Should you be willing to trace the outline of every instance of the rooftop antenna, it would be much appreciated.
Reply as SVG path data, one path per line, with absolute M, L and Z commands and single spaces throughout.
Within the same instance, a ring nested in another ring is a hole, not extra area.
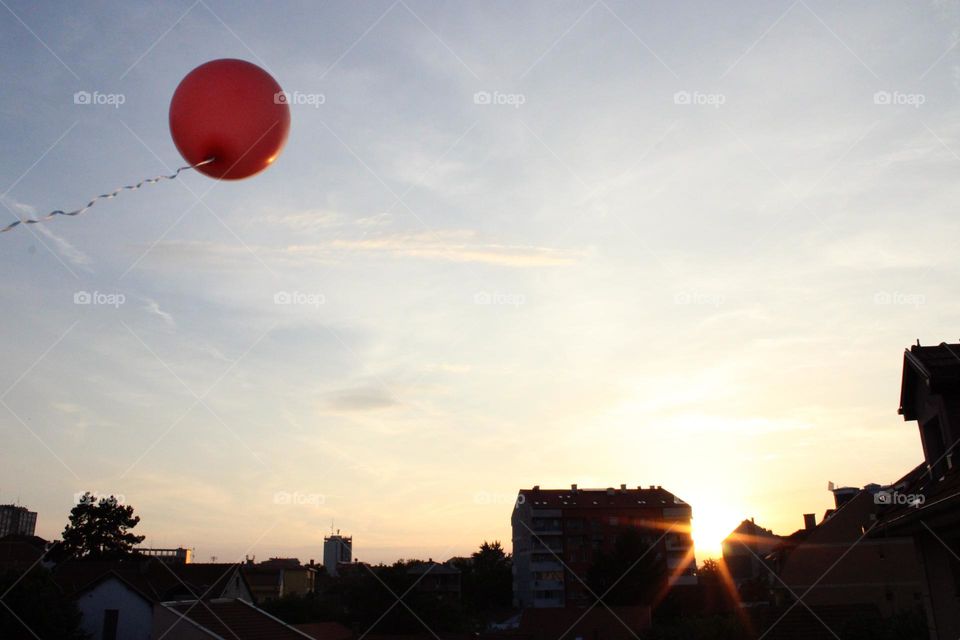
M 920 341 L 918 337 L 916 341 L 916 346 L 918 347 L 922 346 L 920 344 Z

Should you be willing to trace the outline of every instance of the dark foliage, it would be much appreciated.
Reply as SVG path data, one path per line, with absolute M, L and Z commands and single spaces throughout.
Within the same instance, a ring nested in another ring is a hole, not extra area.
M 63 542 L 59 550 L 59 557 L 71 556 L 104 559 L 125 557 L 133 554 L 133 547 L 144 540 L 144 536 L 135 535 L 129 531 L 139 523 L 140 517 L 133 515 L 134 510 L 132 506 L 121 505 L 114 496 L 98 500 L 88 491 L 71 511 L 68 524 L 62 534 Z
M 12 571 L 0 576 L 0 595 L 2 599 L 0 606 L 0 638 L 7 640 L 83 640 L 88 637 L 79 630 L 80 614 L 73 602 L 64 596 L 51 578 L 48 571 L 38 566 L 25 575 Z

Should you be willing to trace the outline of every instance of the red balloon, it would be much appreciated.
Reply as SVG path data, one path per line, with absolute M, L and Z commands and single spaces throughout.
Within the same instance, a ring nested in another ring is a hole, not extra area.
M 196 169 L 213 178 L 233 180 L 249 177 L 267 168 L 279 155 L 289 134 L 290 114 L 285 94 L 272 76 L 256 65 L 237 59 L 218 59 L 203 64 L 191 71 L 178 85 L 170 104 L 169 125 L 175 145 L 185 160 L 192 165 L 213 158 L 212 162 Z

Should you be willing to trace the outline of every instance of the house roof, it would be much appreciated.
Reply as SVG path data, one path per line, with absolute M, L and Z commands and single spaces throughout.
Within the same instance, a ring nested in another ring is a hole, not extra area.
M 96 584 L 106 575 L 114 575 L 152 601 L 156 602 L 178 598 L 217 597 L 222 595 L 238 565 L 222 564 L 178 564 L 166 565 L 154 558 L 134 558 L 122 560 L 94 560 L 76 559 L 63 562 L 54 569 L 53 578 L 65 593 L 72 594 L 87 590 Z
M 213 634 L 212 637 L 228 640 L 301 640 L 310 636 L 283 622 L 251 604 L 235 599 L 214 599 L 201 602 L 194 601 L 164 602 L 163 606 L 196 624 Z
M 574 489 L 542 489 L 535 487 L 531 489 L 521 489 L 519 493 L 524 503 L 537 507 L 558 508 L 575 506 L 579 508 L 640 507 L 646 506 L 660 508 L 670 506 L 688 506 L 684 502 L 662 487 L 646 488 L 638 488 Z
M 241 571 L 251 588 L 275 588 L 282 584 L 283 569 L 278 567 L 269 567 L 250 565 L 242 565 Z
M 956 524 L 960 514 L 960 468 L 954 467 L 948 470 L 942 478 L 933 478 L 926 463 L 921 463 L 899 480 L 884 490 L 914 497 L 912 502 L 894 503 L 880 507 L 877 525 L 873 535 L 902 534 L 927 531 L 927 527 L 935 527 L 938 521 L 948 520 Z M 922 496 L 922 502 L 917 501 L 917 496 Z
M 353 632 L 348 628 L 341 624 L 336 622 L 311 622 L 313 623 L 294 624 L 293 627 L 305 634 L 316 640 L 351 640 L 354 636 Z
M 38 562 L 45 552 L 47 544 L 45 540 L 36 536 L 10 535 L 0 539 L 0 571 L 7 569 L 19 569 L 28 567 Z
M 428 562 L 412 562 L 407 567 L 407 573 L 412 574 L 417 574 L 428 573 L 431 575 L 458 575 L 462 572 L 456 567 L 446 563 Z
M 635 606 L 631 607 L 598 607 L 587 610 L 575 608 L 562 608 L 526 609 L 522 612 L 519 631 L 539 640 L 573 640 L 577 638 L 594 638 L 635 640 L 638 631 L 648 628 L 651 623 L 650 608 L 646 606 Z
M 913 396 L 918 382 L 928 387 L 932 393 L 941 393 L 946 390 L 960 390 L 960 344 L 942 343 L 936 346 L 924 346 L 914 345 L 905 351 L 902 380 L 900 406 L 898 412 L 907 420 L 913 420 L 917 418 L 914 411 L 915 405 Z

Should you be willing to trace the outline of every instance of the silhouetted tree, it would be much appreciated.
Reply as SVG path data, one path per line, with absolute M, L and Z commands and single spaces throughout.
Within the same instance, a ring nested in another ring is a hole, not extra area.
M 475 612 L 481 614 L 500 608 L 512 606 L 512 557 L 504 551 L 500 541 L 489 542 L 484 541 L 476 552 L 471 555 L 469 560 L 463 559 L 453 562 L 461 572 L 462 597 L 464 604 Z
M 107 558 L 123 557 L 132 554 L 133 546 L 143 541 L 145 537 L 136 535 L 129 531 L 139 523 L 140 517 L 133 515 L 133 506 L 121 505 L 114 496 L 98 500 L 88 491 L 71 511 L 68 524 L 62 533 L 63 543 L 60 550 L 61 554 L 78 557 Z
M 587 575 L 587 581 L 592 591 L 609 606 L 624 606 L 650 603 L 665 583 L 667 570 L 664 556 L 656 546 L 661 536 L 656 530 L 633 527 L 622 530 L 617 536 L 612 551 L 595 553 L 593 563 Z

